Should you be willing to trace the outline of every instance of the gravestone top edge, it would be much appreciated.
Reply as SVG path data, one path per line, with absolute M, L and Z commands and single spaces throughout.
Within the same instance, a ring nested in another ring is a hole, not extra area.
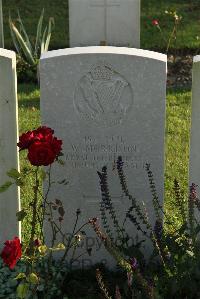
M 70 3 L 77 2 L 81 2 L 84 0 L 69 0 Z M 139 0 L 128 0 L 128 2 L 138 2 L 140 4 L 141 1 Z
M 102 46 L 93 46 L 91 47 L 79 47 L 62 49 L 50 51 L 43 53 L 40 60 L 42 61 L 43 60 L 60 56 L 74 55 L 85 54 L 117 54 L 134 56 L 146 58 L 167 62 L 167 55 L 160 53 L 152 51 L 133 48 L 120 47 Z
M 0 56 L 6 57 L 11 59 L 15 59 L 16 57 L 16 53 L 13 51 L 1 48 L 0 49 Z
M 197 55 L 193 57 L 193 63 L 200 62 L 200 55 Z

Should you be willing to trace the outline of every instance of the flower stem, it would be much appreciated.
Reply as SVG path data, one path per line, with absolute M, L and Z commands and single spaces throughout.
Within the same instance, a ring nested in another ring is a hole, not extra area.
M 32 224 L 30 240 L 29 244 L 29 248 L 30 256 L 34 253 L 34 240 L 36 228 L 37 216 L 37 212 L 38 194 L 39 185 L 38 172 L 38 166 L 35 171 L 35 181 L 34 192 L 34 196 L 32 204 Z

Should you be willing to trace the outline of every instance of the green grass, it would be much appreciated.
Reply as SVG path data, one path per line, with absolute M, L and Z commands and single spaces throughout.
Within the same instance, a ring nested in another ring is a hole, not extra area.
M 200 45 L 200 41 L 196 40 L 196 36 L 200 36 L 200 5 L 199 0 L 193 0 L 194 5 L 194 9 L 190 11 L 190 1 L 182 0 L 142 0 L 141 27 L 141 47 L 147 49 L 165 49 L 166 45 L 161 38 L 157 28 L 152 26 L 151 22 L 154 18 L 158 19 L 167 39 L 173 26 L 172 19 L 164 13 L 167 10 L 176 10 L 183 17 L 180 28 L 177 35 L 177 42 L 171 46 L 179 49 L 188 48 L 193 48 L 198 49 Z M 64 48 L 68 46 L 68 0 L 7 0 L 3 3 L 5 30 L 5 43 L 7 48 L 13 48 L 13 46 L 8 26 L 8 16 L 10 11 L 13 18 L 16 17 L 17 8 L 19 10 L 27 30 L 33 40 L 36 33 L 36 27 L 42 8 L 45 8 L 45 18 L 47 21 L 49 17 L 54 16 L 56 27 L 52 39 L 51 48 L 53 49 Z
M 179 224 L 180 216 L 176 210 L 174 209 L 175 199 L 173 188 L 174 179 L 177 179 L 183 192 L 183 193 L 187 199 L 188 187 L 188 174 L 189 152 L 190 127 L 191 117 L 191 92 L 187 91 L 169 91 L 167 97 L 167 106 L 166 137 L 166 144 L 165 167 L 165 211 L 175 223 Z
M 191 106 L 190 108 L 191 100 L 191 91 L 168 91 L 167 98 L 167 110 L 166 133 L 166 149 L 165 164 L 166 168 L 165 177 L 165 209 L 168 215 L 178 224 L 180 216 L 174 210 L 173 205 L 174 201 L 173 184 L 175 178 L 178 180 L 185 195 L 187 197 L 188 179 L 188 170 L 189 148 L 189 138 L 190 122 Z M 39 94 L 39 90 L 33 85 L 19 85 L 19 126 L 20 134 L 23 132 L 34 129 L 40 125 Z M 30 177 L 27 177 L 27 183 L 29 187 L 22 190 L 22 206 L 27 207 L 30 201 L 32 192 L 31 186 L 33 182 Z M 25 157 L 25 153 L 20 153 L 21 168 L 28 167 Z M 25 238 L 27 229 L 30 225 L 28 219 L 24 224 L 25 230 L 23 230 Z
M 67 47 L 68 43 L 68 0 L 33 0 L 35 1 L 29 0 L 5 0 L 3 4 L 4 17 L 5 39 L 5 44 L 7 48 L 13 48 L 13 44 L 10 36 L 10 32 L 8 23 L 9 10 L 13 19 L 17 17 L 17 10 L 19 10 L 21 16 L 25 26 L 32 40 L 33 40 L 36 34 L 37 25 L 42 9 L 45 8 L 45 14 L 44 18 L 47 22 L 49 17 L 54 17 L 55 23 L 55 29 L 54 33 L 52 37 L 52 43 L 51 45 L 53 49 L 59 48 L 63 48 Z
M 173 180 L 177 177 L 186 198 L 187 197 L 188 181 L 189 136 L 191 108 L 191 92 L 178 90 L 176 91 L 170 90 L 167 94 L 167 109 L 166 132 L 166 154 L 165 158 L 166 162 L 165 181 L 165 210 L 168 215 L 176 226 L 180 224 L 180 216 L 174 207 Z M 36 86 L 28 84 L 19 85 L 18 97 L 19 101 L 19 124 L 20 134 L 28 130 L 32 130 L 40 125 L 39 91 Z M 87 299 L 102 298 L 96 291 L 98 289 L 95 283 L 94 271 L 92 268 L 92 274 L 83 273 L 85 274 L 83 276 L 80 271 L 80 277 L 75 273 L 73 278 L 71 272 L 70 274 L 68 283 L 66 286 L 66 292 L 70 298 L 77 298 L 81 293 L 86 295 L 81 297 Z M 31 176 L 27 176 L 26 181 L 26 188 L 21 188 L 21 199 L 23 208 L 28 208 L 30 202 L 33 197 L 33 179 Z M 23 242 L 26 243 L 31 229 L 31 221 L 30 217 L 26 217 L 22 223 Z M 27 162 L 25 152 L 20 152 L 20 164 L 22 169 L 29 167 L 31 166 Z M 119 284 L 124 279 L 121 275 L 119 278 Z M 112 285 L 110 290 L 114 290 L 114 285 Z M 110 281 L 110 276 L 109 276 L 106 281 Z M 166 227 L 167 229 L 171 229 L 170 227 Z M 89 285 L 86 281 L 90 281 Z M 115 277 L 113 276 L 116 284 Z
M 20 84 L 18 88 L 19 88 L 18 99 L 19 103 L 18 107 L 19 121 L 19 134 L 37 128 L 40 124 L 40 116 L 39 99 L 40 95 L 39 94 L 39 90 L 33 85 L 24 84 Z M 34 180 L 32 176 L 27 176 L 25 182 L 25 188 L 21 188 L 21 204 L 22 208 L 28 209 L 30 201 L 33 199 L 33 188 Z M 22 237 L 25 242 L 28 240 L 29 234 L 31 230 L 31 220 L 29 217 L 25 217 L 24 221 L 22 223 Z M 20 154 L 20 166 L 21 170 L 30 168 L 30 164 L 26 158 L 27 153 L 23 150 Z
M 40 95 L 39 91 L 36 87 L 35 85 L 25 84 L 20 84 L 18 88 L 19 88 L 18 98 L 19 104 L 19 130 L 20 134 L 25 131 L 31 130 L 39 125 L 40 119 L 40 108 L 39 101 Z
M 170 34 L 173 28 L 173 18 L 166 14 L 165 11 L 176 11 L 178 15 L 182 15 L 182 19 L 177 32 L 177 38 L 176 43 L 172 43 L 172 48 L 181 49 L 189 48 L 198 49 L 200 45 L 199 40 L 195 37 L 200 36 L 200 4 L 199 0 L 192 1 L 194 5 L 192 11 L 190 8 L 190 1 L 178 0 L 143 0 L 142 3 L 141 33 L 141 47 L 149 49 L 166 49 L 166 45 L 156 27 L 153 27 L 151 23 L 152 19 L 158 19 L 161 28 L 162 28 L 165 38 L 168 39 Z

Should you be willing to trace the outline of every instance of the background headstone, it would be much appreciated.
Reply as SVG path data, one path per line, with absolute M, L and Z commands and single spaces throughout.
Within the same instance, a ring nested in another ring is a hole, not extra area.
M 19 169 L 18 158 L 17 142 L 18 138 L 18 125 L 17 92 L 16 69 L 16 56 L 14 52 L 2 49 L 0 49 L 0 186 L 10 179 L 6 176 L 6 172 L 12 168 Z M 0 247 L 6 239 L 11 239 L 15 236 L 20 236 L 20 225 L 17 221 L 16 217 L 16 213 L 19 209 L 20 202 L 19 199 L 19 188 L 13 185 L 5 192 L 0 194 Z
M 152 198 L 146 172 L 144 168 L 145 163 L 151 163 L 151 168 L 154 174 L 160 202 L 162 206 L 163 196 L 164 174 L 164 145 L 165 123 L 166 73 L 166 56 L 158 53 L 136 49 L 105 47 L 87 47 L 61 50 L 49 52 L 43 55 L 40 63 L 41 93 L 41 107 L 42 123 L 53 128 L 57 137 L 63 139 L 63 148 L 65 167 L 53 166 L 53 180 L 60 181 L 66 178 L 69 182 L 67 186 L 54 185 L 49 199 L 59 198 L 63 201 L 66 213 L 63 226 L 68 232 L 72 232 L 77 208 L 81 209 L 81 223 L 86 222 L 89 218 L 96 217 L 101 218 L 100 211 L 101 198 L 99 180 L 97 173 L 103 166 L 107 165 L 111 197 L 121 226 L 123 222 L 127 211 L 131 204 L 129 200 L 123 196 L 114 165 L 114 161 L 120 154 L 124 161 L 124 169 L 127 177 L 130 191 L 140 204 L 144 201 L 149 212 L 150 222 L 154 225 L 155 217 L 152 207 Z M 95 235 L 91 230 L 88 235 L 93 237 L 85 240 L 93 249 L 93 256 L 81 258 L 79 266 L 85 266 L 85 258 L 89 264 L 102 261 L 106 259 L 107 265 L 113 265 L 113 259 L 108 255 L 103 254 Z M 126 226 L 131 237 L 137 236 L 133 225 L 127 219 Z M 46 233 L 48 238 L 50 224 L 46 225 Z
M 200 93 L 200 56 L 195 56 L 194 59 L 193 64 L 192 97 L 192 122 L 191 129 L 190 150 L 190 157 L 189 184 L 195 183 L 196 185 L 200 186 L 200 141 L 199 143 L 200 137 L 200 129 L 199 131 L 200 123 L 200 99 L 199 101 Z
M 4 37 L 3 22 L 3 13 L 2 4 L 2 0 L 0 0 L 0 48 L 4 48 Z
M 69 0 L 69 15 L 70 47 L 89 46 L 99 46 L 106 42 L 107 46 L 122 46 L 138 48 L 140 47 L 140 0 Z

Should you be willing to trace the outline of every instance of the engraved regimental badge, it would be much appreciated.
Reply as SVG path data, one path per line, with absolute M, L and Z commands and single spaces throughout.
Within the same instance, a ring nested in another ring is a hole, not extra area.
M 128 112 L 130 112 L 133 102 L 133 92 L 131 86 L 127 80 L 117 72 L 108 64 L 104 62 L 100 62 L 92 67 L 91 70 L 82 77 L 79 81 L 76 88 L 74 98 L 74 105 L 77 112 L 81 119 L 94 124 L 95 123 L 100 126 L 112 126 L 121 124 L 127 117 Z

